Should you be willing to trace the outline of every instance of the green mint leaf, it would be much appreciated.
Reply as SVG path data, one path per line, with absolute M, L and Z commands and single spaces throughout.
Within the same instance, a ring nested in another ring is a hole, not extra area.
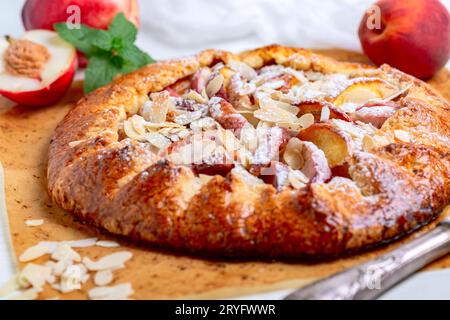
M 98 88 L 108 84 L 113 80 L 115 76 L 121 73 L 121 68 L 112 60 L 107 56 L 93 56 L 89 58 L 89 63 L 85 72 L 84 88 L 84 92 L 88 93 Z
M 137 33 L 138 31 L 136 27 L 132 22 L 128 21 L 123 13 L 118 13 L 115 17 L 112 23 L 109 25 L 108 30 L 112 37 L 121 39 L 123 44 L 134 43 L 137 37 Z
M 117 51 L 118 55 L 123 58 L 127 65 L 129 65 L 132 70 L 129 71 L 131 71 L 151 63 L 155 63 L 155 60 L 151 58 L 148 54 L 139 49 L 138 47 L 133 44 L 121 48 L 123 49 Z
M 54 25 L 55 30 L 58 32 L 59 36 L 76 47 L 80 51 L 89 57 L 89 56 L 94 55 L 100 50 L 111 50 L 113 40 L 111 36 L 107 31 L 104 30 L 94 29 L 81 24 L 80 29 L 69 29 L 66 23 L 58 23 Z
M 59 36 L 63 39 L 75 46 L 78 50 L 84 52 L 82 53 L 88 54 L 92 53 L 95 49 L 92 43 L 92 41 L 94 30 L 88 27 L 81 25 L 80 29 L 69 29 L 66 23 L 56 23 L 54 27 Z
M 91 34 L 92 44 L 95 47 L 105 51 L 109 51 L 114 48 L 113 47 L 113 43 L 114 39 L 107 31 L 103 30 L 95 30 L 98 31 L 94 34 Z
M 62 38 L 70 43 L 87 56 L 89 60 L 88 66 L 85 73 L 84 88 L 85 94 L 109 83 L 118 75 L 131 72 L 145 65 L 155 62 L 149 55 L 138 48 L 134 43 L 137 37 L 137 27 L 125 18 L 124 14 L 120 13 L 114 19 L 107 30 L 100 30 L 91 28 L 83 25 L 78 29 L 70 29 L 66 23 L 59 23 L 54 25 L 55 29 Z

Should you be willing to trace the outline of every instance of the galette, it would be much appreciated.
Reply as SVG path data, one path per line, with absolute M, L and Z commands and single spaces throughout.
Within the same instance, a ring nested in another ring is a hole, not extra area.
M 53 201 L 82 221 L 130 239 L 184 252 L 226 257 L 321 257 L 338 255 L 393 240 L 431 222 L 450 201 L 450 105 L 426 84 L 387 65 L 377 68 L 361 64 L 342 62 L 304 50 L 273 45 L 238 54 L 213 50 L 204 51 L 194 57 L 158 62 L 121 77 L 81 99 L 57 127 L 50 143 L 48 173 L 48 190 Z

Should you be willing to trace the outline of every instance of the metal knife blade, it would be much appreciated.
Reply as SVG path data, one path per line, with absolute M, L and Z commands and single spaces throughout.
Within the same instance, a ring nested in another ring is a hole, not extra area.
M 440 222 L 436 228 L 429 232 L 394 250 L 364 264 L 349 269 L 313 283 L 292 293 L 283 299 L 287 300 L 309 300 L 313 299 L 322 300 L 360 300 L 375 299 L 396 284 L 431 262 L 450 253 L 450 217 Z

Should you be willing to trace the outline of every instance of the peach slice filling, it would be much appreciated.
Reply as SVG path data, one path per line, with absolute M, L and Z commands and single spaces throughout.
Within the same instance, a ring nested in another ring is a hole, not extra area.
M 8 37 L 7 39 L 10 44 L 4 54 L 5 70 L 9 73 L 16 76 L 22 76 L 35 79 L 40 79 L 44 65 L 49 61 L 51 57 L 50 53 L 46 47 L 26 39 L 15 39 Z
M 148 143 L 152 151 L 160 157 L 176 163 L 190 166 L 194 172 L 205 180 L 204 176 L 237 174 L 250 183 L 270 183 L 280 191 L 287 187 L 302 188 L 309 183 L 325 183 L 335 175 L 348 177 L 347 160 L 355 150 L 363 150 L 363 139 L 374 134 L 379 126 L 398 109 L 398 105 L 389 98 L 398 96 L 399 89 L 394 85 L 377 78 L 351 79 L 344 75 L 329 76 L 304 72 L 281 66 L 269 66 L 256 70 L 243 62 L 231 61 L 227 64 L 219 63 L 210 68 L 202 68 L 189 78 L 181 80 L 161 92 L 153 93 L 136 114 L 125 120 L 121 130 L 122 136 Z M 343 111 L 342 106 L 349 103 L 356 104 L 353 112 Z

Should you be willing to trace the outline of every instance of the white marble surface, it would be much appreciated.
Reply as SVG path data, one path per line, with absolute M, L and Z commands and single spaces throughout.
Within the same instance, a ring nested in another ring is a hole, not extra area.
M 138 38 L 139 45 L 157 59 L 163 59 L 188 55 L 206 48 L 218 48 L 236 51 L 272 43 L 306 47 L 322 48 L 337 47 L 360 51 L 360 47 L 356 32 L 364 10 L 374 1 L 370 0 L 232 0 L 140 0 L 142 21 L 142 28 Z M 419 273 L 395 288 L 383 297 L 387 299 L 421 299 L 425 298 L 450 299 L 450 270 Z M 25 0 L 1 0 L 2 10 L 0 10 L 0 33 L 18 36 L 24 31 L 20 20 L 20 10 Z M 13 266 L 8 249 L 5 221 L 0 220 L 0 284 L 13 274 Z M 289 291 L 282 291 L 266 294 L 250 296 L 252 298 L 280 298 Z M 450 0 L 442 0 L 445 5 L 450 9 Z

